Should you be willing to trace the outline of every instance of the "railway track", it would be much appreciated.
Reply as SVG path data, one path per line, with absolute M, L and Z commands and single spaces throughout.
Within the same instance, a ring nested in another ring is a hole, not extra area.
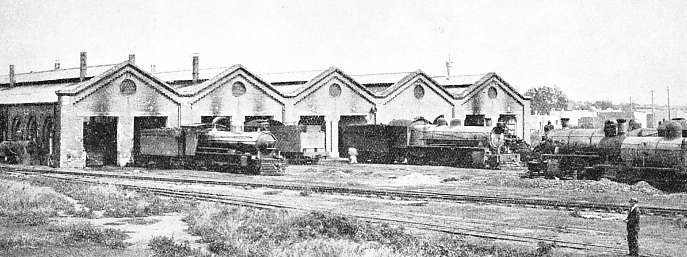
M 621 213 L 628 209 L 626 205 L 592 203 L 593 202 L 577 202 L 546 199 L 518 198 L 495 196 L 444 193 L 428 191 L 379 189 L 372 189 L 349 187 L 339 187 L 320 185 L 302 185 L 232 181 L 209 179 L 192 179 L 157 176 L 121 174 L 91 171 L 87 172 L 52 169 L 40 167 L 31 169 L 12 167 L 2 167 L 3 170 L 32 173 L 47 173 L 80 176 L 87 176 L 138 180 L 159 181 L 178 183 L 200 184 L 245 187 L 262 187 L 266 188 L 301 191 L 305 190 L 320 193 L 357 195 L 361 196 L 406 199 L 414 199 L 458 202 L 481 203 L 509 206 L 518 206 L 536 208 L 542 208 L 573 211 L 578 210 L 608 213 Z M 653 215 L 670 217 L 679 216 L 683 217 L 687 216 L 687 209 L 659 207 L 655 206 L 642 206 L 642 212 L 646 215 Z
M 583 243 L 541 238 L 498 232 L 483 229 L 463 228 L 448 225 L 450 222 L 435 219 L 434 222 L 422 222 L 414 221 L 413 215 L 404 213 L 406 217 L 392 217 L 394 216 L 402 216 L 395 212 L 375 211 L 356 209 L 349 210 L 340 214 L 375 223 L 394 223 L 405 227 L 448 234 L 475 237 L 486 239 L 526 243 L 536 245 L 542 242 L 552 244 L 556 247 L 595 252 L 606 254 L 617 254 L 621 255 L 625 253 L 625 247 L 588 243 Z M 166 188 L 134 185 L 123 183 L 105 183 L 118 186 L 131 190 L 146 191 L 162 196 L 195 200 L 200 200 L 253 208 L 266 209 L 283 209 L 305 211 L 324 211 L 317 208 L 292 205 L 261 199 L 231 195 Z M 39 175 L 74 183 L 96 184 L 100 182 L 71 177 L 72 178 L 59 177 L 46 173 L 39 173 Z M 21 170 L 17 170 L 8 172 L 27 175 L 32 173 Z

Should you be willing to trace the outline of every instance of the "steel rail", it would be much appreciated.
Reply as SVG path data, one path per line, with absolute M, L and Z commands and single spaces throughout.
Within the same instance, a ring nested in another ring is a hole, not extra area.
M 451 226 L 419 222 L 406 219 L 388 218 L 377 217 L 346 213 L 345 215 L 361 219 L 379 223 L 384 222 L 390 222 L 418 229 L 444 233 L 448 234 L 468 236 L 487 239 L 509 241 L 536 244 L 540 242 L 544 242 L 551 243 L 557 247 L 589 251 L 593 249 L 604 249 L 603 253 L 615 253 L 619 254 L 624 253 L 624 248 L 598 244 L 570 242 L 561 240 L 549 239 L 495 232 L 476 229 L 451 227 Z M 287 209 L 305 211 L 313 211 L 318 210 L 313 208 L 299 207 L 262 200 L 263 201 L 253 199 L 222 194 L 172 189 L 106 182 L 105 184 L 109 184 L 136 191 L 146 191 L 158 195 L 169 197 L 216 202 L 224 204 L 263 209 Z M 49 176 L 50 174 L 41 173 L 40 175 L 56 179 L 80 183 L 96 184 L 101 182 L 84 180 L 81 178 L 69 178 Z M 13 171 L 22 174 L 26 174 L 26 171 Z
M 70 171 L 55 169 L 50 169 L 3 167 L 12 171 L 20 171 L 85 176 L 117 178 L 122 178 L 139 180 L 162 181 L 179 183 L 200 184 L 245 187 L 263 187 L 268 188 L 300 191 L 305 190 L 321 193 L 344 194 L 401 198 L 410 199 L 422 199 L 496 204 L 525 206 L 526 207 L 546 207 L 554 209 L 560 209 L 575 210 L 579 209 L 613 213 L 619 213 L 626 210 L 628 206 L 615 204 L 602 204 L 598 203 L 565 201 L 545 199 L 518 198 L 494 196 L 460 194 L 407 190 L 369 189 L 350 187 L 340 187 L 320 185 L 302 185 L 248 182 L 208 179 L 192 179 L 157 176 L 150 176 L 93 172 Z M 687 216 L 687 209 L 650 206 L 641 206 L 644 214 L 664 216 Z

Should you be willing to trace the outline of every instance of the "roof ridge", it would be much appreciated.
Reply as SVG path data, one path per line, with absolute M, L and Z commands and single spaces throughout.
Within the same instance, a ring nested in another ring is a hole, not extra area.
M 431 76 L 429 76 L 433 78 L 438 77 L 450 77 L 448 78 L 454 77 L 458 77 L 475 76 L 483 76 L 488 74 L 490 73 L 477 73 L 475 74 L 464 74 L 458 75 L 444 76 L 446 75 Z
M 320 69 L 312 70 L 294 71 L 280 72 L 264 73 L 256 74 L 259 75 L 265 75 L 282 74 L 289 74 L 296 73 L 313 72 L 323 72 L 328 70 L 329 68 L 327 69 Z
M 164 71 L 152 73 L 150 74 L 159 74 L 172 73 L 179 72 L 192 71 L 192 69 L 185 69 L 181 70 Z M 230 66 L 216 67 L 203 68 L 199 68 L 199 70 L 203 70 L 220 69 L 226 69 L 236 66 L 234 65 Z
M 378 73 L 361 74 L 355 75 L 349 75 L 352 76 L 365 76 L 380 75 L 384 75 L 401 74 L 407 74 L 415 72 L 418 72 L 416 71 L 409 71 L 407 72 L 396 72 Z
M 64 68 L 48 70 L 33 71 L 21 73 L 15 73 L 15 77 L 17 75 L 21 75 L 34 74 L 41 73 L 56 72 L 60 71 L 71 70 L 80 69 L 80 67 L 74 67 L 70 68 Z M 102 65 L 98 65 L 86 66 L 86 68 L 94 68 L 108 66 L 114 66 L 118 64 L 100 64 Z M 5 77 L 10 75 L 8 74 L 4 75 L 0 75 L 0 77 Z

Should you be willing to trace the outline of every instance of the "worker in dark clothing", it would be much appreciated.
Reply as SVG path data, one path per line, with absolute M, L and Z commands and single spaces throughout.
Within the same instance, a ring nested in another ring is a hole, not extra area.
M 551 121 L 548 121 L 548 124 L 544 126 L 544 132 L 547 133 L 551 130 L 555 129 L 554 128 L 554 127 L 551 123 Z
M 630 199 L 631 207 L 629 211 L 626 219 L 624 220 L 627 224 L 627 237 L 630 255 L 633 256 L 639 256 L 638 236 L 640 229 L 639 224 L 640 226 L 640 211 L 637 206 L 638 200 L 635 198 Z

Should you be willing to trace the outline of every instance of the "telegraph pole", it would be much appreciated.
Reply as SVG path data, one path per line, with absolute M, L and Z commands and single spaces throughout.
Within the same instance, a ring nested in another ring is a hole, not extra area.
M 668 117 L 669 119 L 667 120 L 671 120 L 671 116 L 670 101 L 670 89 L 671 88 L 667 87 L 668 99 Z
M 651 94 L 651 102 L 652 118 L 654 124 L 652 124 L 652 129 L 656 121 L 655 111 L 654 104 L 654 94 L 655 90 L 650 90 Z

